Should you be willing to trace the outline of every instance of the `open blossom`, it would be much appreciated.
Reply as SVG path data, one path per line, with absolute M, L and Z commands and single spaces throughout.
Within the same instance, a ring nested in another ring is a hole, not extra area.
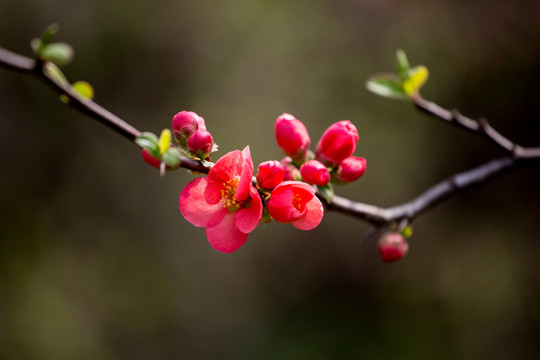
M 179 206 L 182 214 L 189 222 L 198 227 L 206 227 L 206 234 L 209 242 L 216 250 L 226 253 L 234 252 L 246 242 L 248 234 L 255 229 L 261 219 L 263 210 L 261 198 L 252 183 L 254 169 L 248 145 L 243 151 L 236 150 L 228 153 L 218 160 L 209 172 L 208 176 L 198 178 L 190 182 L 181 192 L 179 200 Z
M 290 114 L 284 113 L 276 119 L 275 128 L 275 134 L 278 145 L 285 153 L 295 159 L 304 159 L 307 153 L 310 143 L 310 138 L 307 130 L 303 123 Z
M 285 181 L 280 184 L 272 191 L 271 196 L 267 204 L 268 211 L 274 220 L 284 223 L 290 223 L 297 228 L 303 230 L 310 230 L 318 226 L 322 219 L 324 212 L 321 202 L 315 195 L 315 189 L 311 186 L 303 182 L 295 181 Z
M 300 171 L 302 177 L 304 181 L 310 184 L 321 186 L 324 186 L 330 182 L 330 174 L 328 170 L 325 165 L 320 162 L 316 160 L 310 160 L 305 163 L 301 166 Z
M 261 188 L 270 190 L 274 188 L 283 181 L 285 171 L 282 164 L 276 160 L 272 160 L 261 163 L 258 167 L 258 171 L 256 177 L 257 183 Z
M 174 116 L 172 120 L 173 135 L 178 142 L 183 145 L 186 146 L 189 138 L 198 130 L 206 130 L 204 119 L 195 113 L 190 111 L 181 111 Z
M 315 151 L 316 159 L 327 165 L 337 165 L 346 158 L 352 155 L 356 149 L 356 145 L 359 139 L 358 133 L 356 127 L 348 120 L 343 120 L 333 124 L 325 131 L 318 144 Z

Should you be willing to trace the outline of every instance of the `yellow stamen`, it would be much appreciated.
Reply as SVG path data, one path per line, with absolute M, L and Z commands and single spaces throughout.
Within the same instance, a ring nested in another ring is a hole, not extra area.
M 235 195 L 236 190 L 239 180 L 240 179 L 230 179 L 225 183 L 223 183 L 224 187 L 221 192 L 223 207 L 228 209 L 233 212 L 239 209 L 242 204 L 236 200 L 234 195 Z

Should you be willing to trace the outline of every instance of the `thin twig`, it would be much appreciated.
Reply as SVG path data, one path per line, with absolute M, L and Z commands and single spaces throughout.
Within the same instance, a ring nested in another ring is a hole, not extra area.
M 507 153 L 507 156 L 487 162 L 475 168 L 456 174 L 445 180 L 431 187 L 415 198 L 403 204 L 387 208 L 383 208 L 355 201 L 335 195 L 331 204 L 326 204 L 326 208 L 348 214 L 373 224 L 377 230 L 393 222 L 398 222 L 402 220 L 413 221 L 416 217 L 447 199 L 472 186 L 484 183 L 506 172 L 522 166 L 532 165 L 536 166 L 540 165 L 540 147 L 534 148 L 525 148 L 511 141 L 492 128 L 486 120 L 482 119 L 476 121 L 463 115 L 457 111 L 451 111 L 418 96 L 414 100 L 415 106 L 423 112 L 484 137 Z M 13 53 L 0 47 L 0 65 L 10 70 L 35 76 L 59 93 L 68 96 L 71 105 L 79 111 L 97 120 L 133 142 L 142 133 L 120 118 L 91 100 L 82 99 L 70 87 L 60 83 L 50 76 L 45 70 L 42 62 Z M 209 169 L 198 161 L 181 156 L 181 167 L 201 173 L 208 173 Z

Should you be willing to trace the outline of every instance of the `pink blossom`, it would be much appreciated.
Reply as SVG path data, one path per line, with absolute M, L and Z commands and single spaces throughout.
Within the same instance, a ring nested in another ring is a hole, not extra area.
M 330 181 L 330 174 L 326 166 L 320 162 L 316 160 L 310 160 L 305 163 L 301 166 L 300 171 L 302 177 L 304 181 L 310 184 L 321 186 L 327 185 Z
M 201 159 L 206 159 L 211 152 L 214 145 L 213 139 L 210 133 L 206 130 L 199 129 L 188 138 L 187 145 L 188 149 L 194 154 Z
M 405 238 L 401 234 L 394 232 L 389 232 L 382 235 L 378 242 L 378 249 L 382 259 L 385 262 L 394 262 L 399 260 L 403 258 L 408 252 L 409 246 Z
M 275 134 L 277 142 L 280 148 L 282 148 L 285 153 L 295 159 L 304 159 L 310 144 L 310 138 L 306 128 L 302 122 L 290 114 L 285 113 L 277 118 L 275 125 Z
M 335 174 L 335 179 L 339 182 L 344 182 L 346 183 L 354 181 L 360 178 L 364 174 L 366 167 L 366 159 L 352 156 L 343 160 L 339 165 L 337 170 Z
M 321 202 L 315 195 L 315 189 L 311 186 L 303 182 L 295 181 L 285 181 L 280 184 L 272 191 L 270 199 L 267 204 L 268 211 L 274 220 L 283 223 L 290 223 L 297 228 L 303 230 L 310 230 L 318 226 L 322 219 L 324 212 Z
M 356 149 L 356 145 L 359 139 L 358 133 L 356 128 L 349 120 L 343 120 L 333 124 L 325 131 L 318 144 L 315 151 L 316 159 L 327 165 L 337 165 L 346 158 L 352 155 Z
M 212 247 L 219 251 L 226 253 L 234 252 L 246 242 L 248 234 L 255 229 L 261 219 L 263 210 L 261 198 L 252 183 L 253 169 L 249 146 L 242 151 L 236 150 L 228 153 L 218 160 L 209 172 L 208 177 L 201 177 L 192 181 L 182 190 L 179 200 L 179 205 L 181 213 L 189 222 L 198 227 L 206 227 L 206 235 Z
M 204 119 L 195 113 L 190 111 L 181 111 L 174 116 L 172 120 L 173 135 L 178 142 L 183 145 L 186 146 L 189 138 L 198 130 L 206 130 Z
M 272 160 L 261 163 L 258 167 L 258 171 L 256 177 L 257 183 L 261 188 L 270 190 L 274 188 L 283 181 L 285 171 L 282 164 L 276 160 Z

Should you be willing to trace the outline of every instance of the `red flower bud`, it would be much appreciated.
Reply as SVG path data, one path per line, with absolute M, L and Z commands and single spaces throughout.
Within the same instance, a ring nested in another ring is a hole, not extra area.
M 385 262 L 393 262 L 397 261 L 401 259 L 407 254 L 409 246 L 405 238 L 401 234 L 394 232 L 389 232 L 382 235 L 378 242 L 378 249 L 382 259 Z
M 203 130 L 198 130 L 188 139 L 187 144 L 189 151 L 191 152 L 201 159 L 206 159 L 211 152 L 214 145 L 214 141 L 209 131 Z
M 142 149 L 142 157 L 145 162 L 150 165 L 158 169 L 160 169 L 161 164 L 161 160 L 155 157 L 148 153 L 146 149 Z M 166 167 L 167 170 L 171 169 L 171 167 L 167 166 Z
M 354 153 L 359 137 L 356 127 L 349 120 L 343 120 L 333 124 L 325 131 L 318 144 L 315 151 L 316 159 L 327 165 L 336 165 L 342 162 L 346 158 L 350 156 Z
M 279 162 L 275 160 L 272 160 L 261 163 L 258 167 L 258 171 L 256 176 L 257 184 L 262 188 L 270 190 L 274 188 L 282 182 L 284 177 L 285 171 L 283 165 Z
M 181 111 L 174 116 L 172 120 L 173 135 L 178 142 L 183 145 L 186 146 L 188 139 L 198 130 L 206 130 L 204 119 L 193 112 L 187 111 Z
M 305 159 L 310 143 L 310 138 L 306 128 L 302 122 L 289 114 L 285 113 L 277 118 L 275 125 L 275 133 L 277 142 L 280 148 L 288 155 L 295 159 Z
M 310 184 L 314 185 L 323 186 L 329 183 L 330 179 L 330 175 L 325 165 L 320 162 L 316 160 L 310 160 L 303 164 L 300 169 L 301 175 L 304 181 Z
M 292 160 L 290 157 L 286 157 L 281 160 L 281 165 L 282 163 L 285 172 L 284 177 L 284 181 L 296 181 L 301 180 L 301 175 L 299 170 L 294 164 L 293 166 Z
M 339 182 L 344 182 L 346 183 L 354 181 L 360 178 L 364 174 L 366 167 L 366 159 L 352 156 L 345 159 L 340 163 L 336 172 L 334 175 L 335 179 Z

